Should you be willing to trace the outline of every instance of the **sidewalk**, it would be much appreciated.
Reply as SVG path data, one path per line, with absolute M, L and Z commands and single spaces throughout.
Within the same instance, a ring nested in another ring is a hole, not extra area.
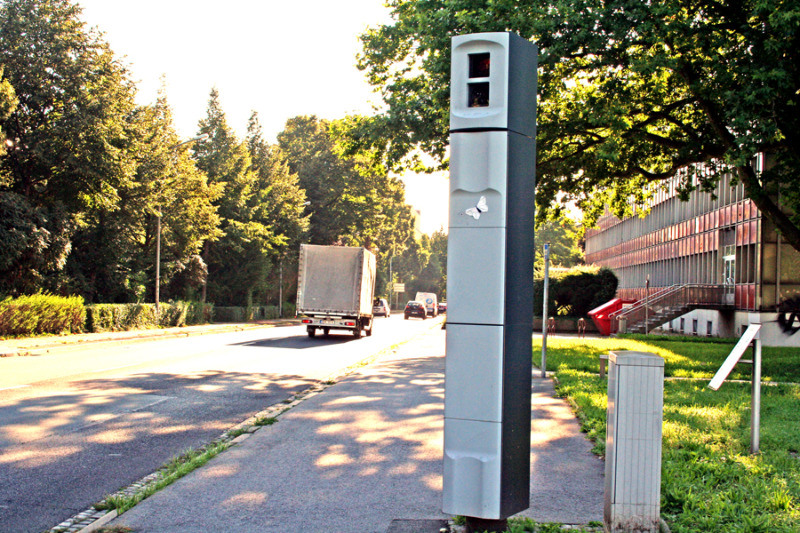
M 393 520 L 419 521 L 448 518 L 441 511 L 444 342 L 445 331 L 432 330 L 285 412 L 275 425 L 264 427 L 236 446 L 114 520 L 111 525 L 126 525 L 138 533 L 181 533 L 219 531 L 256 532 L 286 532 L 385 533 Z M 589 452 L 591 446 L 579 431 L 579 425 L 564 401 L 554 398 L 551 381 L 534 378 L 533 397 L 531 509 L 523 513 L 537 520 L 579 524 L 602 520 L 603 462 Z
M 277 319 L 248 323 L 224 323 L 197 325 L 180 327 L 146 329 L 110 332 L 42 336 L 0 340 L 0 357 L 14 356 L 18 355 L 27 356 L 66 351 L 83 348 L 88 344 L 103 343 L 120 343 L 144 341 L 153 339 L 223 333 L 263 327 L 272 327 L 286 325 L 296 325 L 300 322 L 295 319 Z

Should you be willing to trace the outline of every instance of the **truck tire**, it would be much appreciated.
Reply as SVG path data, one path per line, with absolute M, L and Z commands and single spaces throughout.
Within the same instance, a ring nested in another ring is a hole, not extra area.
M 366 335 L 368 337 L 372 336 L 372 334 L 374 326 L 374 318 L 370 321 L 369 325 L 369 329 L 365 329 Z
M 353 336 L 356 338 L 360 338 L 362 334 L 362 331 L 360 325 L 358 325 L 353 331 Z
M 315 337 L 316 333 L 316 328 L 312 327 L 307 327 L 307 333 L 308 337 L 313 338 Z
M 329 336 L 330 328 L 326 327 L 324 328 L 323 329 L 323 334 L 326 338 L 327 337 Z

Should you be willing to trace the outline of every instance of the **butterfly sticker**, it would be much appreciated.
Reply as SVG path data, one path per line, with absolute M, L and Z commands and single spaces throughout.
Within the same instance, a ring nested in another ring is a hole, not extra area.
M 478 202 L 475 207 L 471 207 L 466 209 L 465 214 L 468 216 L 472 216 L 476 220 L 480 219 L 481 214 L 488 211 L 488 207 L 485 196 L 481 196 Z

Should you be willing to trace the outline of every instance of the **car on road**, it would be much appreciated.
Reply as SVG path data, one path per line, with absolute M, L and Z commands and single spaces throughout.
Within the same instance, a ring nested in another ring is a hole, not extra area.
M 376 298 L 373 303 L 373 315 L 376 316 L 390 317 L 391 313 L 390 307 L 388 301 L 385 299 L 380 298 Z
M 425 307 L 428 315 L 435 318 L 438 314 L 437 295 L 434 293 L 421 292 L 417 292 L 414 301 L 418 301 L 422 303 Z
M 408 319 L 409 317 L 414 316 L 421 318 L 424 320 L 427 318 L 427 312 L 425 306 L 422 302 L 412 300 L 407 303 L 404 310 L 404 319 Z
M 446 302 L 443 301 L 438 303 L 438 312 L 439 314 L 443 314 L 447 312 L 447 302 Z

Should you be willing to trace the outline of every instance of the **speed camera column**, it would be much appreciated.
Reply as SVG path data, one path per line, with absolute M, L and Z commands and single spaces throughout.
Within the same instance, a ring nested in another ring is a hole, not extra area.
M 447 513 L 498 521 L 529 507 L 531 349 L 533 288 L 537 50 L 536 45 L 512 33 L 481 33 L 454 37 L 452 42 L 450 135 L 451 159 L 447 289 L 448 307 L 445 388 L 444 480 L 443 509 Z

